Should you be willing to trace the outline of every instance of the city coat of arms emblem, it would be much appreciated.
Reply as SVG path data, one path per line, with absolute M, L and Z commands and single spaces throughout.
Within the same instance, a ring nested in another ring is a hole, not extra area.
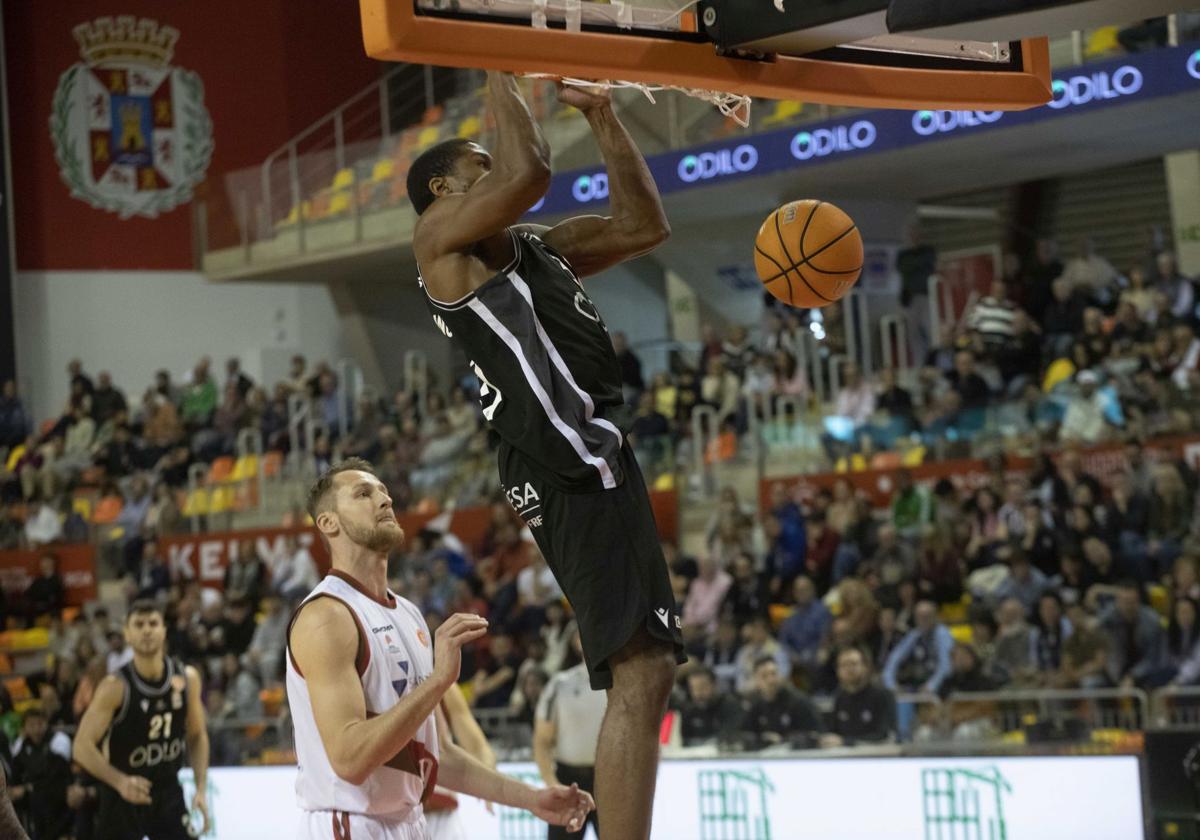
M 191 199 L 194 185 L 203 179 L 213 152 L 212 122 L 203 102 L 203 84 L 196 73 L 170 65 L 179 31 L 149 19 L 123 16 L 100 18 L 72 29 L 83 59 L 63 72 L 53 98 L 50 129 L 61 174 L 74 197 L 126 219 L 136 215 L 153 218 Z

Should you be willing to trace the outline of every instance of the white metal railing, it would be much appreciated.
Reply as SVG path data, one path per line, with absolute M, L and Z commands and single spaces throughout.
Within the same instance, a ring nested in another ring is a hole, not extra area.
M 239 461 L 247 456 L 254 455 L 255 475 L 252 477 L 242 476 L 243 483 L 253 481 L 257 489 L 256 498 L 256 506 L 259 511 L 263 510 L 266 496 L 264 446 L 261 432 L 255 428 L 247 428 L 240 431 L 236 439 L 235 448 L 235 456 Z
M 886 314 L 880 318 L 879 328 L 880 332 L 881 361 L 884 369 L 895 369 L 898 373 L 909 369 L 909 341 L 907 316 L 902 312 Z
M 197 506 L 194 501 L 197 497 L 198 491 L 205 486 L 205 481 L 208 471 L 208 465 L 201 463 L 194 463 L 188 467 L 187 476 L 188 498 L 193 501 L 193 511 L 190 524 L 192 533 L 201 533 L 203 529 L 201 515 L 197 510 Z
M 828 359 L 829 399 L 831 403 L 836 401 L 838 395 L 841 389 L 843 369 L 844 364 L 850 360 L 848 354 L 831 354 Z
M 948 285 L 940 275 L 934 274 L 927 279 L 928 297 L 928 304 L 930 308 L 929 333 L 928 339 L 931 347 L 940 344 L 943 318 L 952 324 L 955 319 L 952 293 Z
M 716 409 L 708 405 L 695 405 L 691 415 L 691 436 L 693 444 L 693 471 L 701 488 L 706 495 L 712 491 L 712 483 L 707 461 L 709 449 L 719 436 L 720 419 Z
M 405 352 L 403 359 L 404 383 L 405 390 L 413 395 L 418 409 L 423 417 L 427 410 L 428 390 L 429 386 L 428 367 L 428 358 L 423 350 L 411 349 Z
M 857 363 L 863 376 L 869 376 L 873 371 L 873 359 L 869 307 L 867 295 L 856 289 L 843 298 L 843 318 L 848 359 Z
M 287 438 L 289 447 L 288 452 L 289 472 L 295 477 L 307 477 L 315 472 L 313 457 L 314 446 L 318 431 L 324 428 L 324 423 L 315 416 L 314 401 L 304 396 L 293 393 L 288 398 Z
M 342 359 L 336 364 L 338 410 L 339 436 L 345 436 L 354 428 L 358 421 L 358 398 L 365 390 L 365 380 L 362 370 L 353 359 Z

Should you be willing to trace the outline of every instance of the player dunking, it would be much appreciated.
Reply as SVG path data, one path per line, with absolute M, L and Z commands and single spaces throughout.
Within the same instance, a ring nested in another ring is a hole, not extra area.
M 594 806 L 590 797 L 573 786 L 536 790 L 485 766 L 453 742 L 438 705 L 459 676 L 462 646 L 485 635 L 487 622 L 476 615 L 454 614 L 431 636 L 418 608 L 387 590 L 386 572 L 388 552 L 402 543 L 404 535 L 395 518 L 390 497 L 368 462 L 351 458 L 330 468 L 316 482 L 309 493 L 308 510 L 330 551 L 332 571 L 300 605 L 288 629 L 287 695 L 293 718 L 298 765 L 297 794 L 303 814 L 297 837 L 313 840 L 425 840 L 427 835 L 422 806 L 436 785 L 531 812 L 551 823 L 577 826 Z
M 610 691 L 597 755 L 596 792 L 606 836 L 627 840 L 649 837 L 658 755 L 658 733 L 678 661 L 683 661 L 679 621 L 644 481 L 623 432 L 631 413 L 622 401 L 620 373 L 607 329 L 578 279 L 654 249 L 670 234 L 657 189 L 642 157 L 613 111 L 607 94 L 562 87 L 558 99 L 581 110 L 588 120 L 606 162 L 612 215 L 575 217 L 550 228 L 516 223 L 548 190 L 550 152 L 511 75 L 491 72 L 487 83 L 498 136 L 494 157 L 476 143 L 457 138 L 435 146 L 415 160 L 408 175 L 408 194 L 419 215 L 413 245 L 421 282 L 437 327 L 464 350 L 480 380 L 483 414 L 500 439 L 499 472 L 509 500 L 530 529 L 576 613 L 592 687 Z
M 109 840 L 181 840 L 206 834 L 209 823 L 206 792 L 209 747 L 199 674 L 195 669 L 165 655 L 165 621 L 160 607 L 154 601 L 140 600 L 131 604 L 125 625 L 125 638 L 134 651 L 134 659 L 119 671 L 104 678 L 79 725 L 73 757 L 83 768 L 102 783 L 95 836 Z M 193 830 L 178 775 L 185 749 L 193 769 L 196 791 L 190 806 L 202 816 L 202 827 Z M 107 760 L 97 745 L 107 739 Z

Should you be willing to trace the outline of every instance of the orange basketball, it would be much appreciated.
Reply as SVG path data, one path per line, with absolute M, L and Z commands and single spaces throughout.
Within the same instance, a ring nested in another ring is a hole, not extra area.
M 755 268 L 766 289 L 778 299 L 793 306 L 805 308 L 821 307 L 838 300 L 850 290 L 859 277 L 863 263 L 863 246 L 861 236 L 853 220 L 834 204 L 810 199 L 791 202 L 772 212 L 761 225 L 756 236 Z

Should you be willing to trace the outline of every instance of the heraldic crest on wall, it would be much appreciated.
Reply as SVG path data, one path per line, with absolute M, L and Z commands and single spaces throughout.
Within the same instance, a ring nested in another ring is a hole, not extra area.
M 61 75 L 53 100 L 50 129 L 61 174 L 73 195 L 97 208 L 115 212 L 124 220 L 136 215 L 153 218 L 191 199 L 194 185 L 203 179 L 213 151 L 212 122 L 203 102 L 203 84 L 196 73 L 169 65 L 179 31 L 146 18 L 102 17 L 72 29 L 84 61 L 74 64 Z

